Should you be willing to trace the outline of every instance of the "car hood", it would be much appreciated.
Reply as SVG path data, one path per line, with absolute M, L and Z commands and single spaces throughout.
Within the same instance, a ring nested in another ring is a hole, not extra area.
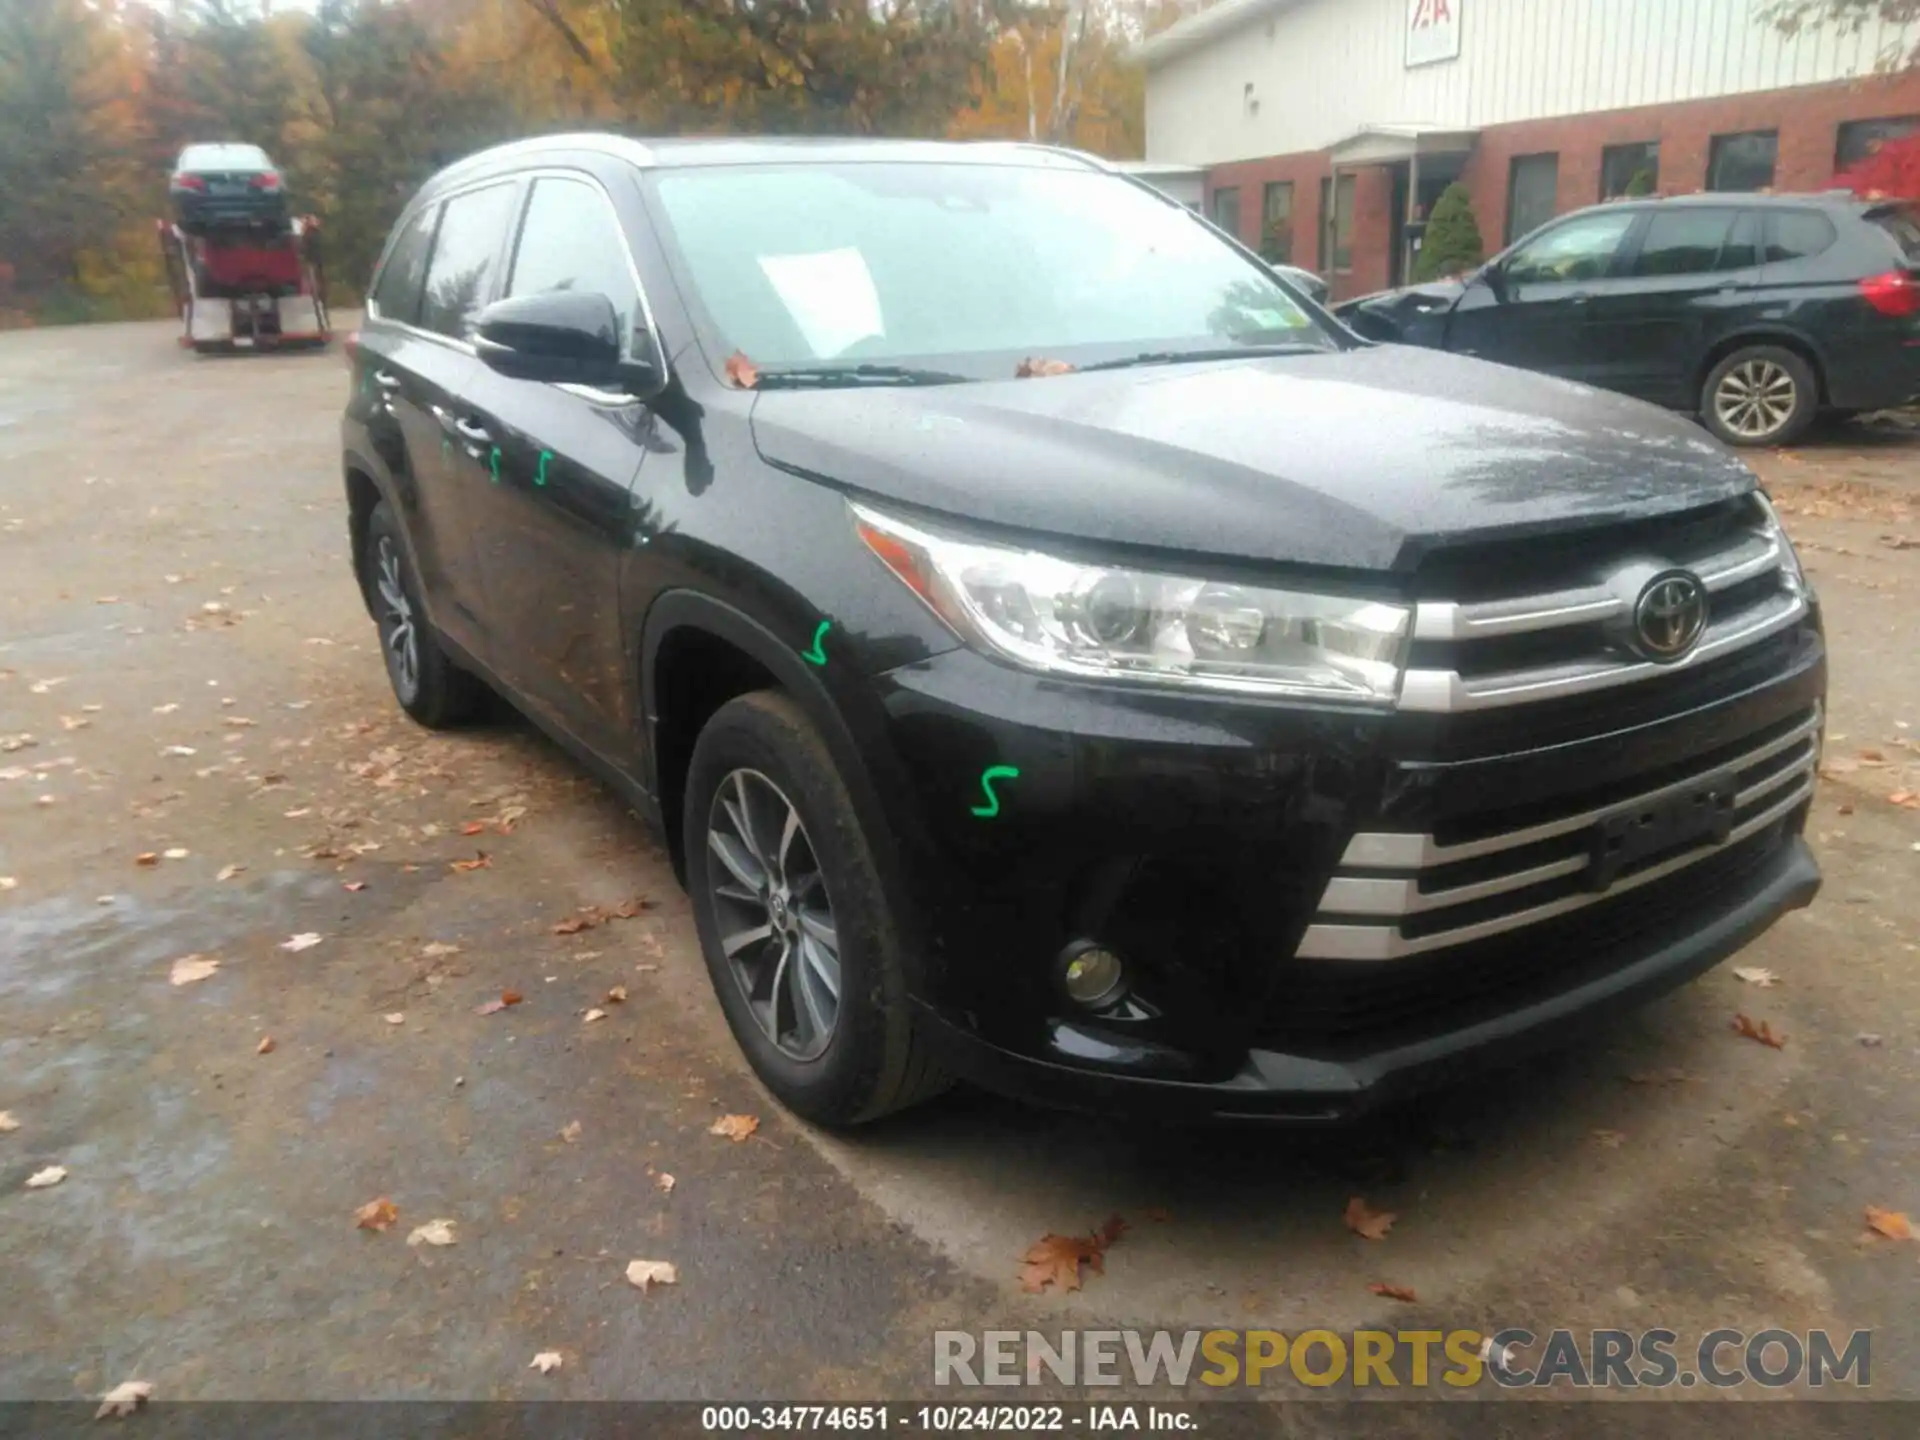
M 752 427 L 762 456 L 775 465 L 876 498 L 1019 531 L 1214 556 L 1374 570 L 1409 569 L 1430 549 L 1464 541 L 1580 528 L 1686 509 L 1753 488 L 1751 471 L 1689 422 L 1624 397 L 1475 360 L 1400 345 L 1321 354 L 1244 359 L 948 386 L 770 391 L 756 397 Z
M 1410 305 L 1422 310 L 1450 309 L 1465 291 L 1465 284 L 1459 280 L 1437 280 L 1367 294 L 1339 303 L 1338 309 L 1381 306 L 1396 307 Z

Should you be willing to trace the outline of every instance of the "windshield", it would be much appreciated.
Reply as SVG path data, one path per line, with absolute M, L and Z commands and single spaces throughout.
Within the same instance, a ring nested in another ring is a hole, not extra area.
M 1024 358 L 1089 365 L 1155 351 L 1156 358 L 1255 346 L 1336 350 L 1340 343 L 1265 269 L 1224 242 L 1194 216 L 1120 178 L 1097 171 L 978 163 L 872 163 L 694 168 L 657 172 L 653 182 L 679 271 L 723 356 L 739 352 L 761 370 L 913 363 L 961 373 L 941 378 L 1011 378 Z

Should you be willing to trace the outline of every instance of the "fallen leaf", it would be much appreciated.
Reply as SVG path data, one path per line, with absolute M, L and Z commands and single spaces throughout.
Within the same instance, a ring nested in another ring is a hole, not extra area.
M 122 1418 L 131 1414 L 150 1399 L 154 1388 L 150 1382 L 135 1380 L 122 1382 L 101 1397 L 101 1403 L 94 1418 Z
M 162 749 L 162 756 L 192 757 L 197 754 L 197 750 L 192 747 L 181 745 L 170 745 Z
M 216 875 L 216 880 L 223 882 L 246 870 L 245 864 L 230 864 L 223 867 Z
M 655 908 L 657 902 L 643 897 L 623 902 L 609 913 L 611 918 L 624 919 L 634 918 L 647 911 Z
M 196 953 L 174 960 L 168 979 L 171 985 L 180 986 L 208 979 L 218 971 L 220 963 L 217 958 L 207 958 Z
M 388 1197 L 380 1197 L 359 1208 L 355 1213 L 357 1227 L 382 1233 L 397 1221 L 399 1213 L 397 1206 Z
M 477 850 L 474 859 L 453 861 L 450 867 L 457 872 L 469 872 L 484 868 L 491 868 L 492 862 L 487 852 Z
M 1879 537 L 1882 543 L 1890 548 L 1897 550 L 1904 550 L 1920 548 L 1920 538 L 1902 535 L 1884 534 Z
M 276 1043 L 272 1035 L 263 1036 L 256 1048 L 256 1054 L 263 1055 L 271 1053 L 276 1047 Z
M 720 1115 L 710 1126 L 707 1133 L 726 1138 L 738 1143 L 750 1138 L 758 1128 L 760 1122 L 756 1116 L 741 1114 Z
M 1368 1240 L 1377 1241 L 1384 1239 L 1398 1217 L 1392 1212 L 1374 1211 L 1362 1197 L 1355 1196 L 1350 1198 L 1344 1213 L 1344 1220 L 1347 1227 L 1356 1234 Z
M 514 1006 L 522 1003 L 524 998 L 520 992 L 505 989 L 500 996 L 501 1002 L 504 1006 Z
M 162 858 L 170 860 L 177 860 L 186 858 L 191 854 L 189 850 L 183 847 L 173 847 L 162 852 Z
M 629 996 L 625 985 L 615 985 L 608 990 L 605 998 L 607 1002 L 615 1004 L 624 1003 Z
M 1890 803 L 1900 808 L 1920 809 L 1920 792 L 1902 790 L 1891 793 L 1888 798 Z
M 576 1142 L 582 1132 L 581 1122 L 576 1119 L 567 1123 L 559 1132 L 562 1139 L 569 1143 Z
M 1065 1236 L 1049 1233 L 1029 1247 L 1022 1257 L 1020 1280 L 1023 1292 L 1038 1293 L 1051 1283 L 1060 1291 L 1078 1291 L 1081 1287 L 1081 1268 L 1083 1264 L 1097 1273 L 1104 1273 L 1104 1255 L 1107 1248 L 1123 1234 L 1127 1226 L 1119 1216 L 1113 1216 L 1094 1234 L 1083 1236 Z
M 573 935 L 591 928 L 598 922 L 589 916 L 576 916 L 556 923 L 551 928 L 551 933 L 558 935 Z
M 727 381 L 736 388 L 749 389 L 755 388 L 758 376 L 757 368 L 753 364 L 741 351 L 736 350 L 725 360 L 724 371 Z
M 1856 1037 L 1858 1043 L 1863 1047 L 1872 1048 L 1880 1047 L 1883 1043 L 1883 1037 L 1877 1033 L 1863 1032 Z
M 1366 1288 L 1375 1295 L 1408 1303 L 1417 1303 L 1417 1293 L 1410 1287 L 1400 1286 L 1382 1282 L 1372 1282 Z
M 90 726 L 91 722 L 86 716 L 71 716 L 64 715 L 59 718 L 63 729 L 69 731 L 73 731 Z
M 159 862 L 160 857 L 158 852 L 141 852 L 134 857 L 134 862 L 137 866 L 146 867 L 156 866 Z
M 346 891 L 352 893 L 358 893 L 367 889 L 367 882 L 363 881 L 342 882 L 342 888 Z
M 534 1368 L 539 1370 L 541 1374 L 548 1374 L 562 1366 L 563 1360 L 560 1352 L 548 1351 L 536 1353 L 528 1368 Z
M 1020 361 L 1016 369 L 1016 378 L 1029 378 L 1054 376 L 1072 372 L 1077 368 L 1070 363 L 1054 359 L 1030 357 Z
M 654 1285 L 677 1285 L 677 1268 L 669 1262 L 646 1260 L 634 1260 L 627 1266 L 626 1277 L 630 1283 L 646 1292 Z
M 179 706 L 177 702 L 171 702 L 165 704 L 153 707 L 152 713 L 159 715 L 163 715 L 172 713 L 178 710 Z
M 1783 1049 L 1787 1038 L 1784 1034 L 1775 1036 L 1767 1022 L 1762 1021 L 1757 1024 L 1744 1014 L 1737 1014 L 1731 1027 L 1736 1034 L 1756 1041 L 1771 1048 Z
M 7 1133 L 20 1129 L 20 1122 L 14 1117 L 10 1111 L 0 1111 L 0 1133 Z
M 25 1188 L 47 1188 L 60 1183 L 66 1178 L 68 1172 L 63 1166 L 51 1165 L 35 1172 L 25 1181 Z
M 1881 1237 L 1893 1240 L 1907 1240 L 1914 1237 L 1908 1216 L 1903 1212 L 1885 1210 L 1873 1205 L 1865 1208 L 1865 1222 L 1870 1230 Z
M 470 837 L 485 833 L 487 826 L 481 822 L 475 821 L 463 824 L 460 828 L 461 835 Z
M 422 950 L 422 956 L 426 958 L 440 958 L 460 953 L 460 946 L 443 942 L 433 941 L 426 944 Z
M 1856 752 L 1856 759 L 1861 764 L 1872 766 L 1884 766 L 1887 762 L 1884 752 L 1876 748 L 1864 748 Z
M 423 1244 L 439 1247 L 454 1245 L 457 1238 L 454 1232 L 456 1222 L 450 1219 L 433 1219 L 415 1228 L 407 1237 L 407 1245 L 414 1246 Z
M 1731 973 L 1740 981 L 1751 984 L 1759 988 L 1775 988 L 1779 983 L 1778 977 L 1771 970 L 1764 967 L 1733 967 Z
M 0 891 L 11 891 L 17 887 L 18 882 L 16 877 L 8 876 L 0 876 Z
M 383 1015 L 384 1022 L 391 1026 L 399 1026 L 404 1024 L 406 1018 L 404 1012 L 391 1012 Z
M 287 942 L 282 942 L 279 948 L 295 953 L 315 947 L 322 942 L 322 936 L 316 932 L 304 932 L 291 936 Z
M 607 1012 L 598 1008 L 593 1008 L 586 1011 L 583 1017 L 583 1023 L 591 1023 L 605 1018 Z
M 482 1016 L 494 1014 L 508 1007 L 522 1003 L 524 997 L 519 992 L 508 990 L 502 992 L 497 998 L 489 1000 L 475 1007 L 474 1013 Z
M 671 1194 L 676 1184 L 675 1178 L 671 1173 L 662 1172 L 655 1177 L 654 1186 L 664 1194 Z

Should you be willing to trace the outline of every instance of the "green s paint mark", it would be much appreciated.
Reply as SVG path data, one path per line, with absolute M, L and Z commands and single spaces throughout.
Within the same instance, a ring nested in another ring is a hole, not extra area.
M 993 782 L 997 779 L 1009 779 L 1018 778 L 1021 772 L 1015 767 L 1001 765 L 990 767 L 983 771 L 980 781 L 981 788 L 987 799 L 986 805 L 973 807 L 971 813 L 978 818 L 992 818 L 1000 814 L 1000 801 L 993 788 Z
M 538 486 L 545 486 L 547 482 L 547 469 L 549 461 L 553 458 L 550 451 L 542 450 L 540 454 L 539 466 L 534 483 Z
M 804 659 L 814 664 L 823 666 L 828 662 L 823 647 L 823 641 L 831 627 L 831 621 L 823 619 L 818 625 L 810 648 L 801 652 Z
M 491 448 L 489 459 L 490 471 L 493 482 L 498 483 L 500 479 L 500 464 L 501 452 L 497 446 Z

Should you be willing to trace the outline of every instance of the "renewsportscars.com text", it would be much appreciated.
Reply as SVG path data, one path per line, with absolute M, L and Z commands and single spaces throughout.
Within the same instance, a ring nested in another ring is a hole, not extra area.
M 939 1331 L 933 1335 L 933 1379 L 936 1386 L 1009 1387 L 1033 1385 L 1258 1387 L 1271 1384 L 1366 1388 L 1463 1388 L 1488 1383 L 1510 1388 L 1634 1389 L 1824 1386 L 1871 1384 L 1871 1331 L 1849 1332 L 1715 1329 L 1688 1341 L 1671 1329 L 1534 1332 L 1510 1327 L 1487 1335 L 1475 1330 L 1306 1330 L 1291 1335 L 1273 1330 L 1066 1330 L 1050 1335 L 1031 1330 Z

